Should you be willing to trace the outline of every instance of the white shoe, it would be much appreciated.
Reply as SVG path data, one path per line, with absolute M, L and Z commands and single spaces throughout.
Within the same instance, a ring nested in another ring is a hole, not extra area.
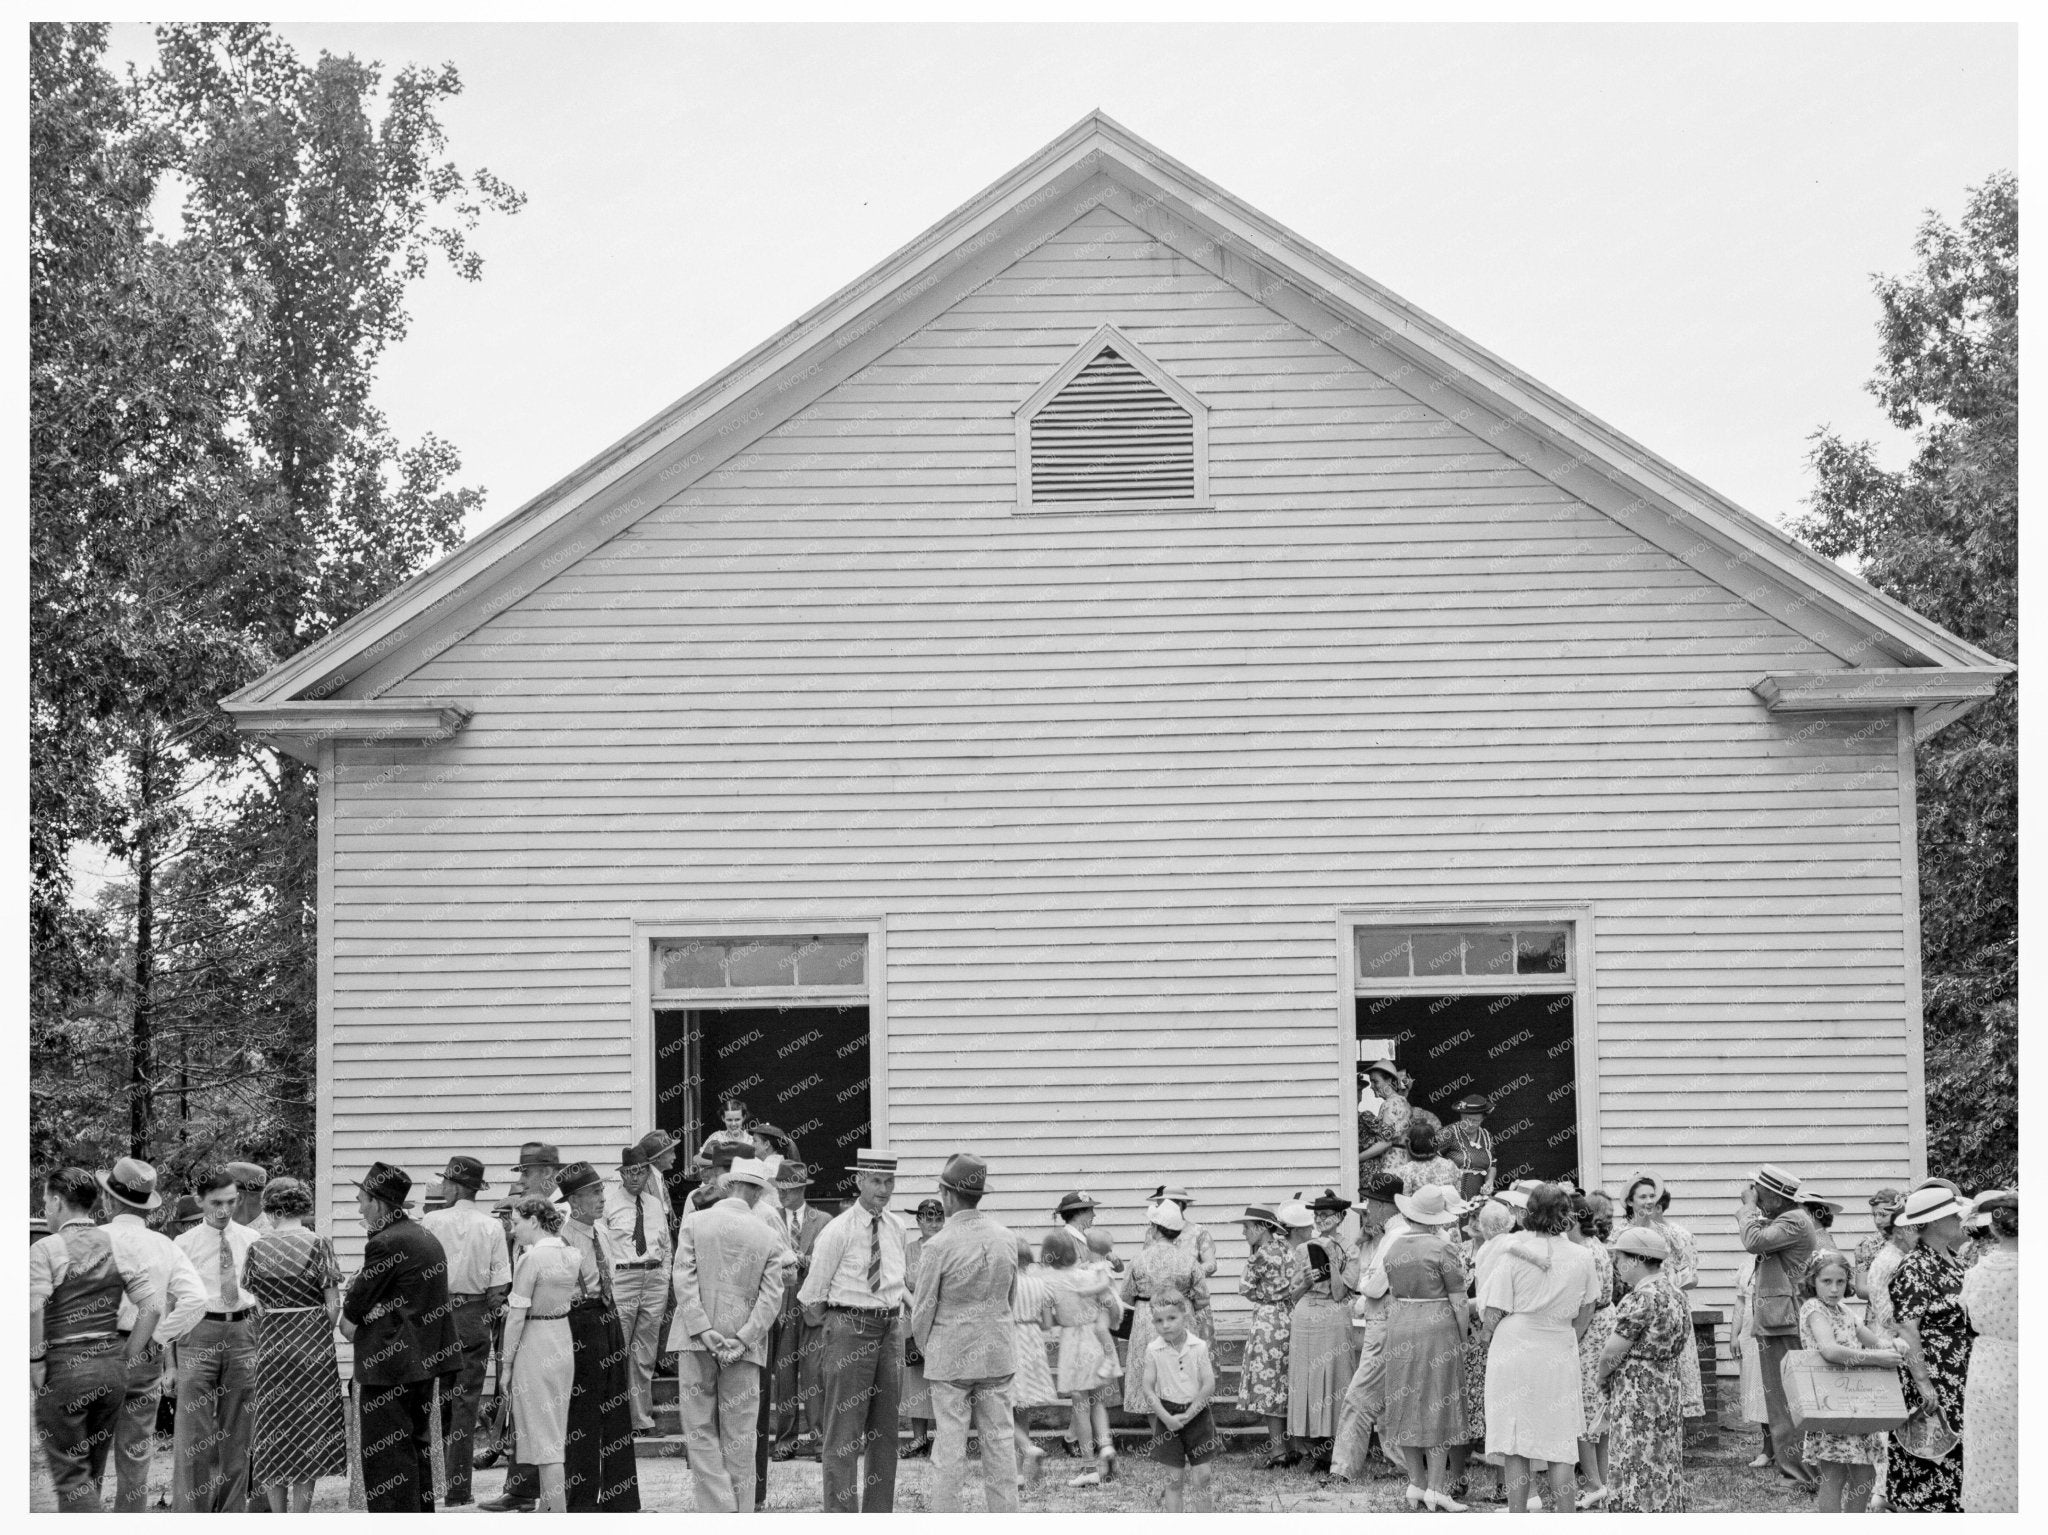
M 1434 1510 L 1454 1513 L 1468 1511 L 1468 1506 L 1457 1502 L 1446 1493 L 1442 1493 L 1432 1489 L 1425 1492 L 1425 1500 L 1428 1506 Z
M 1594 1490 L 1583 1494 L 1576 1499 L 1575 1506 L 1576 1510 L 1581 1511 L 1600 1507 L 1605 1504 L 1610 1495 L 1610 1490 L 1604 1485 Z
M 1070 1487 L 1100 1486 L 1104 1478 L 1099 1470 L 1091 1470 L 1082 1473 L 1070 1479 L 1067 1484 Z
M 1427 1506 L 1430 1495 L 1425 1489 L 1411 1483 L 1406 1486 L 1404 1497 L 1409 1509 L 1419 1509 Z
M 1542 1511 L 1544 1505 L 1540 1495 L 1532 1491 L 1527 1498 L 1527 1511 Z

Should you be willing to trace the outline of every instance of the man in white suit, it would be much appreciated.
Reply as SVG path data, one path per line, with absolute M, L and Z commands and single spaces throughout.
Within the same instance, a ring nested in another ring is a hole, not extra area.
M 673 1283 L 678 1306 L 667 1346 L 677 1352 L 681 1417 L 699 1510 L 749 1513 L 756 1506 L 753 1467 L 762 1371 L 783 1288 L 782 1239 L 753 1209 L 773 1182 L 770 1169 L 758 1159 L 738 1158 L 724 1176 L 722 1199 L 684 1217 L 679 1229 Z

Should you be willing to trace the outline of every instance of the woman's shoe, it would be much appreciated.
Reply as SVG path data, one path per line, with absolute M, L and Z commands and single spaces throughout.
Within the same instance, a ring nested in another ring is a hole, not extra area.
M 1426 1489 L 1411 1483 L 1406 1486 L 1404 1497 L 1407 1506 L 1412 1510 L 1418 1510 L 1429 1505 L 1430 1495 Z
M 1773 1464 L 1772 1456 L 1761 1452 L 1747 1463 L 1748 1468 L 1754 1470 L 1767 1468 Z
M 1582 1511 L 1598 1508 L 1606 1503 L 1610 1495 L 1610 1489 L 1604 1485 L 1594 1490 L 1580 1495 L 1575 1502 L 1575 1510 Z
M 1279 1469 L 1287 1469 L 1299 1465 L 1304 1461 L 1305 1456 L 1299 1449 L 1288 1451 L 1272 1462 L 1273 1467 Z
M 1431 1489 L 1425 1492 L 1424 1497 L 1428 1506 L 1434 1510 L 1454 1513 L 1468 1511 L 1467 1505 L 1454 1501 L 1448 1494 Z
M 913 1441 L 910 1445 L 899 1451 L 898 1460 L 913 1458 L 929 1457 L 932 1447 L 932 1440 L 928 1435 Z
M 1100 1471 L 1091 1469 L 1071 1478 L 1066 1485 L 1070 1487 L 1077 1487 L 1097 1486 L 1101 1485 L 1103 1478 Z

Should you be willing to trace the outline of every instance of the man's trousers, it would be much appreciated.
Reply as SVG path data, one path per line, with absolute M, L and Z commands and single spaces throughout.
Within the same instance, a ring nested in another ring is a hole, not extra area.
M 163 1350 L 153 1342 L 129 1369 L 124 1400 L 116 1426 L 115 1465 L 117 1486 L 115 1512 L 144 1512 L 148 1507 L 148 1483 L 155 1445 L 155 1429 L 162 1393 L 164 1365 Z
M 489 1360 L 492 1332 L 485 1296 L 480 1294 L 451 1295 L 451 1316 L 461 1347 L 461 1366 L 441 1398 L 441 1424 L 446 1482 L 446 1502 L 454 1505 L 471 1501 L 475 1432 Z
M 989 1512 L 1012 1512 L 1018 1509 L 1012 1392 L 1013 1374 L 983 1379 L 929 1382 L 936 1425 L 932 1454 L 934 1481 L 930 1507 L 934 1513 L 960 1512 L 966 1441 L 970 1419 L 979 1438 L 981 1467 L 987 1508 Z
M 668 1301 L 669 1273 L 663 1268 L 615 1268 L 613 1274 L 615 1308 L 628 1351 L 628 1374 L 633 1428 L 642 1433 L 654 1427 L 652 1382 L 663 1339 L 662 1326 Z
M 1814 1480 L 1814 1473 L 1803 1460 L 1803 1435 L 1793 1426 L 1781 1373 L 1786 1353 L 1801 1343 L 1796 1334 L 1758 1337 L 1759 1362 L 1776 1466 L 1784 1473 L 1809 1481 Z
M 680 1414 L 695 1492 L 695 1507 L 701 1511 L 750 1512 L 755 1508 L 754 1456 L 761 1387 L 762 1367 L 742 1359 L 722 1366 L 707 1350 L 683 1350 L 677 1355 Z
M 114 1443 L 127 1386 L 126 1341 L 118 1337 L 73 1343 L 53 1342 L 46 1351 L 45 1385 L 34 1401 L 35 1433 L 45 1455 L 61 1512 L 99 1512 L 101 1480 Z
M 893 1510 L 904 1349 L 898 1318 L 827 1309 L 820 1332 L 819 1405 L 822 1438 L 823 1504 L 825 1512 L 884 1512 Z
M 434 1380 L 394 1383 L 355 1382 L 360 1418 L 360 1438 L 365 1499 L 369 1512 L 434 1512 L 435 1503 L 431 1458 Z
M 243 1512 L 247 1510 L 257 1379 L 257 1350 L 254 1320 L 247 1318 L 231 1322 L 204 1318 L 176 1343 L 179 1404 L 174 1438 L 173 1507 L 177 1512 Z

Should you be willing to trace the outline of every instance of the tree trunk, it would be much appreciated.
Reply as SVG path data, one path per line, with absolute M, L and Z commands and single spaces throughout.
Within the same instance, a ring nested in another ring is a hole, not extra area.
M 156 851 L 155 843 L 153 757 L 147 740 L 134 756 L 138 818 L 135 852 L 136 902 L 130 1054 L 130 1155 L 146 1162 L 150 1156 L 153 1000 L 153 880 Z

